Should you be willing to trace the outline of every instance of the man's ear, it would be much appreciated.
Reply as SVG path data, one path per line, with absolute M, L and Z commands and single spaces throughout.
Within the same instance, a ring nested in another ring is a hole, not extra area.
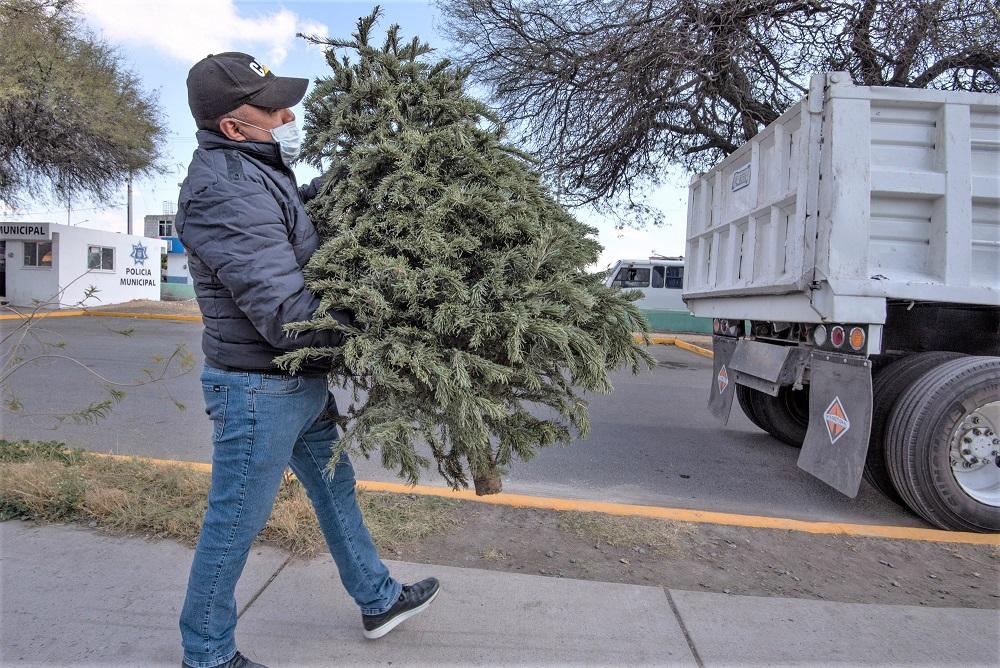
M 246 141 L 247 137 L 243 134 L 238 122 L 231 118 L 224 118 L 219 123 L 219 129 L 222 134 L 231 140 L 236 141 Z

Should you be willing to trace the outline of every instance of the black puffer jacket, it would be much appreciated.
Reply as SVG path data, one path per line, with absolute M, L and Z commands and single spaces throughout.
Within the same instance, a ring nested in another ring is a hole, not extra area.
M 305 287 L 302 269 L 318 246 L 318 236 L 302 204 L 315 196 L 322 177 L 299 189 L 292 172 L 282 165 L 276 142 L 234 142 L 213 131 L 198 131 L 198 145 L 181 188 L 175 225 L 180 239 L 189 254 L 189 265 L 204 323 L 202 343 L 207 364 L 218 368 L 276 373 L 277 368 L 273 363 L 274 356 L 305 346 L 339 346 L 342 336 L 331 330 L 305 333 L 293 338 L 285 335 L 282 328 L 286 323 L 310 319 L 320 302 Z M 308 375 L 322 374 L 328 366 L 307 364 L 300 373 Z M 333 314 L 340 322 L 350 322 L 347 312 Z

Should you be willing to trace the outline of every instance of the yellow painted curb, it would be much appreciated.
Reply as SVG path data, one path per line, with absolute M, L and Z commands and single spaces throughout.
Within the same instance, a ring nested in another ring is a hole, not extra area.
M 99 317 L 107 317 L 130 318 L 168 320 L 194 322 L 201 322 L 203 317 L 194 315 L 168 314 L 136 313 L 112 311 L 88 311 L 81 312 L 84 315 Z
M 646 335 L 646 337 L 651 345 L 673 345 L 675 342 L 675 337 L 659 334 L 650 333 Z M 633 334 L 633 339 L 635 343 L 640 344 L 645 343 L 642 334 L 635 333 L 637 334 Z
M 469 490 L 457 490 L 418 485 L 412 487 L 404 484 L 369 481 L 358 481 L 358 487 L 364 490 L 429 495 L 490 504 L 561 511 L 595 512 L 619 516 L 643 517 L 693 523 L 701 523 L 769 529 L 789 530 L 817 534 L 828 534 L 939 542 L 994 545 L 1000 546 L 1000 536 L 996 535 L 908 527 L 808 521 L 687 509 L 532 496 L 504 493 L 481 497 Z
M 166 466 L 172 466 L 186 468 L 202 472 L 211 472 L 212 466 L 210 463 L 162 459 L 142 457 L 134 455 L 126 455 L 95 452 L 88 451 L 87 454 L 92 455 L 96 457 L 121 461 L 127 461 L 136 460 L 157 465 Z
M 675 339 L 674 344 L 675 346 L 693 353 L 709 358 L 714 358 L 714 354 L 712 350 L 706 349 L 679 339 Z
M 647 337 L 651 345 L 673 345 L 680 348 L 708 358 L 713 358 L 715 354 L 711 350 L 692 344 L 677 337 L 659 334 L 648 334 Z M 633 334 L 634 343 L 640 344 L 644 342 L 641 334 Z
M 619 516 L 642 517 L 692 523 L 712 524 L 753 528 L 798 531 L 807 533 L 935 542 L 1000 546 L 1000 535 L 947 531 L 923 528 L 812 521 L 675 508 L 544 497 L 504 493 L 487 496 L 476 496 L 473 491 L 421 485 L 412 486 L 399 483 L 358 480 L 357 487 L 362 490 L 433 496 L 495 505 L 563 511 L 592 512 Z M 132 456 L 91 453 L 99 456 L 122 460 L 138 459 L 160 465 L 182 466 L 205 472 L 211 472 L 211 465 L 206 463 L 141 458 Z
M 48 311 L 36 313 L 32 316 L 28 314 L 0 314 L 0 320 L 21 320 L 29 317 L 40 318 L 88 316 L 101 317 L 135 318 L 146 319 L 155 319 L 194 322 L 202 322 L 202 316 L 175 314 L 158 314 L 92 310 L 78 310 Z
M 84 315 L 86 311 L 80 310 L 66 310 L 64 311 L 45 311 L 32 314 L 30 313 L 20 314 L 16 313 L 0 314 L 0 320 L 22 320 L 30 318 L 41 318 L 68 317 Z

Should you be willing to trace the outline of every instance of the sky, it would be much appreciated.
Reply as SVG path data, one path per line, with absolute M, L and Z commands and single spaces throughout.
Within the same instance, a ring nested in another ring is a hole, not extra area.
M 77 0 L 80 13 L 86 25 L 118 50 L 125 66 L 139 76 L 146 90 L 156 92 L 163 115 L 161 121 L 168 135 L 163 163 L 168 172 L 157 177 L 138 179 L 133 183 L 133 230 L 141 234 L 143 215 L 161 214 L 176 204 L 179 188 L 196 145 L 195 126 L 187 105 L 185 80 L 190 66 L 208 54 L 234 50 L 253 54 L 279 76 L 305 77 L 313 80 L 330 72 L 320 48 L 296 37 L 298 32 L 323 36 L 349 37 L 358 17 L 369 13 L 374 3 L 333 0 L 311 0 L 292 2 L 217 0 Z M 652 193 L 649 201 L 665 213 L 665 226 L 616 230 L 614 220 L 585 211 L 574 211 L 581 219 L 598 228 L 600 241 L 605 248 L 597 267 L 602 269 L 620 258 L 643 258 L 653 253 L 683 255 L 687 177 L 673 169 L 667 185 Z M 102 207 L 87 201 L 73 202 L 68 212 L 65 204 L 29 203 L 17 212 L 0 208 L 0 217 L 12 221 L 47 221 L 121 232 L 126 232 L 126 184 L 122 184 L 116 206 Z M 436 49 L 436 55 L 447 56 L 450 48 L 440 29 L 442 22 L 439 10 L 428 0 L 400 0 L 378 3 L 383 7 L 382 29 L 399 22 L 403 36 L 418 35 Z M 318 174 L 314 168 L 299 164 L 294 170 L 300 183 Z M 301 123 L 303 112 L 300 105 L 293 109 Z

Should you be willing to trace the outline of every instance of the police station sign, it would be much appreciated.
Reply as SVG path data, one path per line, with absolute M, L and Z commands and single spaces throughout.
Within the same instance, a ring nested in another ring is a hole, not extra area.
M 43 240 L 49 240 L 51 237 L 49 223 L 31 223 L 9 222 L 0 222 L 0 239 L 7 240 L 20 240 L 24 241 Z
M 151 269 L 146 267 L 146 263 L 150 258 L 148 252 L 148 247 L 140 242 L 132 245 L 129 255 L 133 262 L 133 266 L 125 268 L 126 276 L 120 279 L 120 286 L 132 286 L 155 287 L 157 284 L 155 278 Z

